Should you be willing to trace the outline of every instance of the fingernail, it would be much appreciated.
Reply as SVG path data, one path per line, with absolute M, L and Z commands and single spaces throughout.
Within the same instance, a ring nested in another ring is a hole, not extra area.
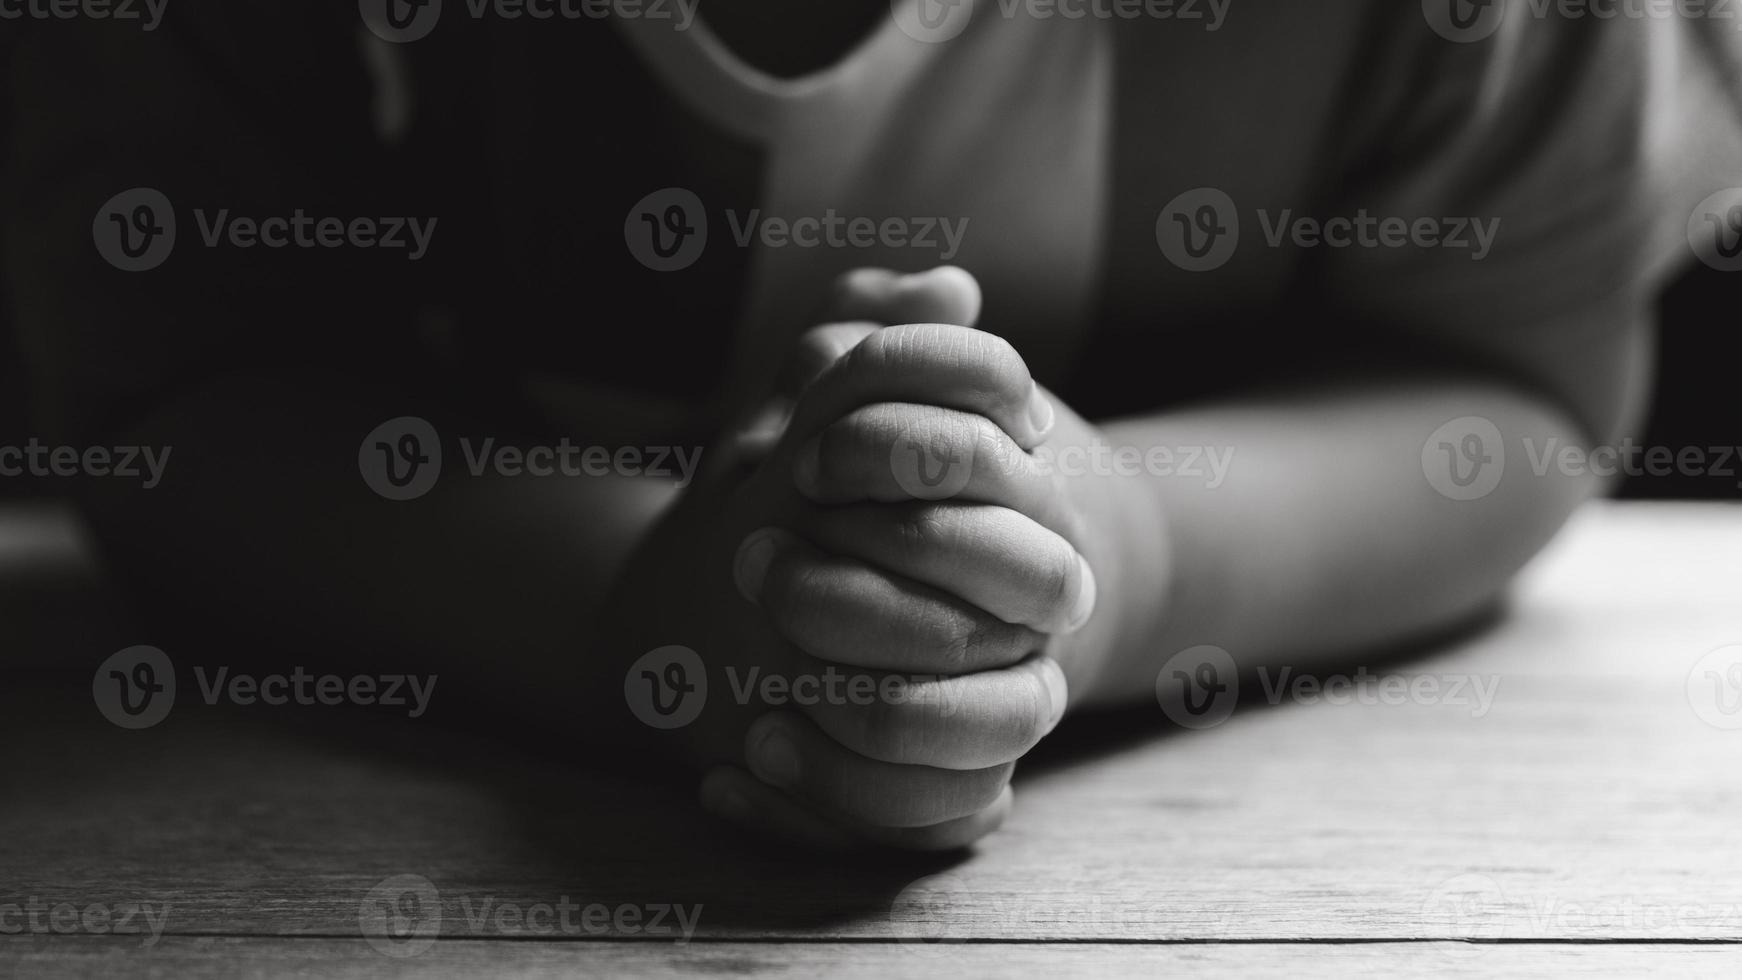
M 772 529 L 761 529 L 746 537 L 735 556 L 734 577 L 738 590 L 744 598 L 753 603 L 759 603 L 763 584 L 776 549 Z
M 783 788 L 796 784 L 800 775 L 800 761 L 795 745 L 788 736 L 777 727 L 772 727 L 753 747 L 749 760 L 752 769 L 759 778 L 772 785 Z
M 803 444 L 797 452 L 793 472 L 795 485 L 799 492 L 812 498 L 820 492 L 820 457 L 821 449 L 820 438 L 812 437 Z
M 1050 716 L 1046 726 L 1048 732 L 1052 731 L 1063 718 L 1068 704 L 1068 685 L 1062 669 L 1056 661 L 1046 656 L 1042 661 L 1041 670 L 1043 681 L 1047 688 L 1050 700 Z
M 1032 387 L 1029 402 L 1029 420 L 1039 436 L 1044 436 L 1050 432 L 1055 420 L 1055 412 L 1050 400 L 1041 390 L 1037 383 Z
M 1067 630 L 1073 632 L 1079 629 L 1087 623 L 1093 612 L 1097 601 L 1097 587 L 1095 577 L 1088 563 L 1079 555 L 1079 565 L 1080 583 L 1079 594 L 1070 614 Z

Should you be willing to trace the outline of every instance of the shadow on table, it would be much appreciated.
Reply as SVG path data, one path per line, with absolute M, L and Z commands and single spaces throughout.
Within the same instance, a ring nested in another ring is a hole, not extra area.
M 484 903 L 530 905 L 570 898 L 577 903 L 703 905 L 705 933 L 743 938 L 799 932 L 891 935 L 891 906 L 907 885 L 971 859 L 971 852 L 932 856 L 883 853 L 819 856 L 749 839 L 701 814 L 683 780 L 627 776 L 596 745 L 531 734 L 511 716 L 471 716 L 464 724 L 419 722 L 357 708 L 289 707 L 264 711 L 202 704 L 191 692 L 164 724 L 142 732 L 111 727 L 92 707 L 90 677 L 69 671 L 17 683 L 0 697 L 1 724 L 42 747 L 0 775 L 11 800 L 30 801 L 0 817 L 0 858 L 30 882 L 53 883 L 69 870 L 55 862 L 131 868 L 136 895 L 175 886 L 193 926 L 233 927 L 238 907 L 253 908 L 267 923 L 256 931 L 355 933 L 357 904 L 374 884 L 398 874 L 422 875 L 439 886 L 449 920 Z M 1018 784 L 1144 748 L 1178 731 L 1151 700 L 1133 709 L 1075 718 L 1023 760 Z M 1497 612 L 1460 628 L 1362 661 L 1370 669 L 1401 666 L 1431 649 L 1486 629 L 1500 617 Z M 55 629 L 56 647 L 104 648 L 104 641 Z M 1242 684 L 1241 711 L 1265 708 L 1261 684 Z M 93 824 L 88 812 L 109 810 L 119 798 L 129 806 Z M 126 842 L 143 837 L 159 845 L 144 857 Z

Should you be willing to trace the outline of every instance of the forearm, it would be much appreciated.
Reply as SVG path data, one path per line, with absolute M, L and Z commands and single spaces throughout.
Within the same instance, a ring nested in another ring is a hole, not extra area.
M 1152 697 L 1155 673 L 1171 654 L 1203 643 L 1224 648 L 1242 667 L 1324 666 L 1452 626 L 1489 606 L 1513 575 L 1556 531 L 1576 506 L 1598 489 L 1591 478 L 1536 471 L 1522 447 L 1587 442 L 1575 422 L 1543 400 L 1501 385 L 1447 380 L 1368 380 L 1276 395 L 1257 401 L 1128 420 L 1103 427 L 1113 446 L 1202 447 L 1233 455 L 1224 480 L 1148 476 L 1116 479 L 1137 525 L 1124 538 L 1124 587 L 1111 652 L 1083 699 L 1087 704 L 1112 705 Z M 1454 500 L 1435 489 L 1424 473 L 1423 448 L 1439 426 L 1467 415 L 1490 419 L 1503 434 L 1507 454 L 1504 480 L 1481 499 Z

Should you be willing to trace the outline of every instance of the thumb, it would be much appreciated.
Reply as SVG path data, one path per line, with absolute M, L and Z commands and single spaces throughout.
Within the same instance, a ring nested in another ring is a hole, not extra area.
M 866 321 L 879 325 L 915 323 L 937 323 L 968 327 L 975 325 L 981 313 L 982 295 L 976 279 L 964 269 L 952 266 L 939 266 L 925 272 L 905 275 L 883 269 L 863 268 L 846 273 L 836 281 L 831 302 L 823 321 Z

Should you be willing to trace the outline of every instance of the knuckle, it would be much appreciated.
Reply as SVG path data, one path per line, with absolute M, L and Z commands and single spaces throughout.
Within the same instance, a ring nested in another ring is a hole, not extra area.
M 894 530 L 898 542 L 902 549 L 910 554 L 917 555 L 951 547 L 955 537 L 952 523 L 941 508 L 927 506 L 906 511 L 895 523 Z
M 1008 660 L 1017 646 L 1018 639 L 1012 628 L 1005 624 L 963 613 L 956 612 L 951 614 L 943 630 L 944 642 L 939 652 L 942 670 L 955 674 L 967 673 L 983 669 L 989 664 L 1003 663 Z
M 969 355 L 979 377 L 977 382 L 987 395 L 1011 407 L 1023 407 L 1028 397 L 1032 379 L 1026 363 L 1014 346 L 1002 336 L 973 330 L 969 344 Z

